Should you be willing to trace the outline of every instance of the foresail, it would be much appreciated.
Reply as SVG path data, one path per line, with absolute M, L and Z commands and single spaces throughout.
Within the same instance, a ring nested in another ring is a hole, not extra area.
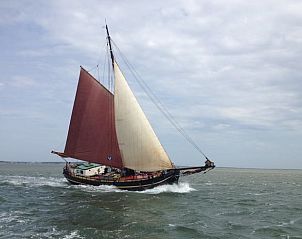
M 115 130 L 113 102 L 114 101 L 112 93 L 103 86 L 91 76 L 88 72 L 81 68 L 79 80 L 69 128 L 68 135 L 64 152 L 66 156 L 86 161 L 102 164 L 119 168 L 123 167 L 118 145 Z
M 120 150 L 124 167 L 136 170 L 145 171 L 154 171 L 174 168 L 168 156 L 159 141 L 151 126 L 126 81 L 116 62 L 114 62 L 115 85 L 114 100 L 116 131 Z

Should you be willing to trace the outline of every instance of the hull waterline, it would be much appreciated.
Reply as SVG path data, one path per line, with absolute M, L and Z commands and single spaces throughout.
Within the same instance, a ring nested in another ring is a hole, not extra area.
M 119 180 L 102 179 L 98 179 L 86 177 L 75 175 L 70 174 L 70 173 L 64 169 L 63 174 L 69 183 L 79 185 L 79 184 L 84 185 L 88 185 L 99 186 L 103 185 L 110 186 L 114 186 L 119 189 L 123 190 L 134 191 L 142 191 L 147 189 L 151 189 L 158 186 L 163 185 L 170 184 L 174 184 L 178 183 L 180 172 L 179 170 L 170 170 L 163 174 L 157 177 L 151 177 L 147 179 L 136 179 L 123 181 Z

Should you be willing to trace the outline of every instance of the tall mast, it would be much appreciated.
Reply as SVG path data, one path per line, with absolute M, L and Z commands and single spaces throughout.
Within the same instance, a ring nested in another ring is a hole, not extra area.
M 111 36 L 110 38 L 108 27 L 106 23 L 106 28 L 107 36 L 109 47 L 111 59 L 112 65 L 112 69 L 114 73 L 114 57 L 112 49 L 111 40 Z M 113 129 L 113 122 L 114 120 L 113 111 L 111 111 L 109 115 L 109 125 L 108 125 L 110 129 Z M 109 136 L 111 152 L 112 154 L 113 144 L 113 136 L 111 131 L 109 135 Z M 109 81 L 109 86 L 108 84 L 109 90 L 113 84 L 111 80 L 110 74 L 108 71 Z M 108 101 L 109 106 L 112 110 L 114 108 L 114 101 Z M 112 157 L 111 153 L 110 155 L 108 155 L 107 159 L 111 162 Z
M 114 69 L 114 57 L 111 44 L 111 36 L 110 38 L 108 27 L 106 23 L 106 29 L 108 42 L 109 44 L 110 54 L 112 62 L 112 66 Z

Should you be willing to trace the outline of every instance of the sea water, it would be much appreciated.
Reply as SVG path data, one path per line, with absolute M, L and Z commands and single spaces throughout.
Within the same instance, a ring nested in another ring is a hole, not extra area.
M 141 238 L 268 238 L 302 238 L 302 170 L 270 170 L 217 168 L 205 174 L 199 174 L 183 177 L 178 185 L 166 185 L 142 192 L 131 192 L 123 191 L 107 186 L 96 187 L 92 186 L 75 186 L 67 183 L 62 174 L 63 164 L 41 163 L 0 163 L 0 238 Z

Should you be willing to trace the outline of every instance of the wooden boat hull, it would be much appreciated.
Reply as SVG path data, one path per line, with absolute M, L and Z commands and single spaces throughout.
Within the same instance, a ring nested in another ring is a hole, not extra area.
M 92 179 L 92 178 L 73 175 L 71 174 L 66 170 L 63 171 L 63 174 L 68 181 L 72 184 L 77 184 L 77 185 L 81 184 L 86 185 L 100 186 L 101 185 L 114 186 L 118 188 L 118 189 L 132 191 L 142 191 L 147 189 L 151 189 L 158 186 L 162 185 L 178 183 L 180 172 L 179 170 L 173 169 L 174 170 L 169 170 L 164 174 L 161 175 L 157 177 L 146 179 L 140 179 L 142 180 L 137 179 L 124 181 L 114 180 L 96 179 Z

